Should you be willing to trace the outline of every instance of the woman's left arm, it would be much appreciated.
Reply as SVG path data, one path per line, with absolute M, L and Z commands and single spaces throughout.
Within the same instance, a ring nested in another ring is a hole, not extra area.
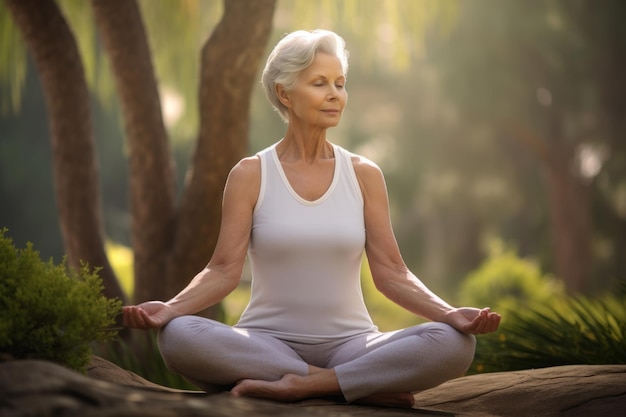
M 427 288 L 407 267 L 402 257 L 392 229 L 389 211 L 388 196 L 383 174 L 379 167 L 365 158 L 353 155 L 353 163 L 364 199 L 364 213 L 366 233 L 366 243 L 365 248 L 372 276 L 377 289 L 392 301 L 415 314 L 433 321 L 448 323 L 460 331 L 473 334 L 492 332 L 496 330 L 500 321 L 500 315 L 491 311 L 487 308 L 481 309 L 467 307 L 461 308 L 453 307 Z

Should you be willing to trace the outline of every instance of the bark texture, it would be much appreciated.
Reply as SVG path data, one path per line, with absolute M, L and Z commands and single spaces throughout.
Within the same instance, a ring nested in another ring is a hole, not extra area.
M 200 113 L 200 132 L 192 163 L 187 174 L 187 182 L 180 209 L 172 258 L 168 270 L 168 288 L 179 288 L 205 266 L 215 247 L 220 227 L 222 193 L 229 171 L 248 152 L 250 98 L 257 79 L 258 71 L 271 30 L 275 4 L 275 0 L 232 0 L 224 2 L 224 15 L 202 50 L 199 99 Z
M 160 104 L 157 81 L 141 13 L 136 0 L 92 0 L 91 4 L 100 34 L 110 60 L 123 113 L 129 161 L 135 288 L 134 302 L 156 299 L 167 300 L 179 291 L 208 261 L 214 249 L 219 232 L 222 192 L 229 170 L 247 153 L 250 101 L 259 67 L 271 31 L 275 0 L 225 0 L 223 17 L 203 47 L 199 97 L 201 119 L 197 143 L 180 206 L 176 205 L 173 162 Z M 107 259 L 105 251 L 97 168 L 88 90 L 76 42 L 54 0 L 8 0 L 8 5 L 33 55 L 42 80 L 49 109 L 61 226 L 71 265 L 77 265 L 80 259 L 102 268 L 108 296 L 121 296 L 121 290 Z
M 125 133 L 129 156 L 129 167 L 130 201 L 132 220 L 131 230 L 134 255 L 135 301 L 139 302 L 151 299 L 167 299 L 170 295 L 165 280 L 165 271 L 173 239 L 175 223 L 175 198 L 173 164 L 162 114 L 156 78 L 147 37 L 136 0 L 92 0 L 92 6 L 97 25 L 110 60 L 115 79 L 125 125 Z
M 7 5 L 33 59 L 40 77 L 47 106 L 52 144 L 54 179 L 60 226 L 70 267 L 78 267 L 83 260 L 93 267 L 102 268 L 100 273 L 105 285 L 105 296 L 123 298 L 123 294 L 107 258 L 104 247 L 101 199 L 89 96 L 83 67 L 75 40 L 56 3 L 51 0 L 5 0 Z

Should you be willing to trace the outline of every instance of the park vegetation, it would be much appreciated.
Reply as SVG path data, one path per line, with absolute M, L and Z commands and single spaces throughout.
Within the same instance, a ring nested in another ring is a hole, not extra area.
M 135 302 L 172 297 L 208 261 L 219 232 L 221 192 L 229 169 L 240 159 L 280 139 L 285 126 L 267 104 L 257 83 L 263 56 L 286 31 L 324 27 L 344 35 L 351 53 L 348 89 L 350 99 L 341 124 L 329 139 L 377 162 L 386 174 L 394 229 L 404 257 L 412 270 L 430 287 L 454 304 L 488 305 L 504 314 L 500 333 L 478 337 L 477 359 L 471 372 L 503 370 L 579 362 L 619 361 L 624 355 L 626 252 L 626 124 L 623 105 L 626 94 L 626 2 L 619 0 L 553 0 L 540 2 L 475 0 L 343 0 L 314 2 L 307 0 L 149 1 L 1 0 L 0 5 L 0 106 L 0 217 L 19 245 L 32 240 L 47 258 L 65 259 L 60 266 L 37 264 L 27 245 L 25 259 L 71 289 L 61 275 L 91 288 L 103 285 L 106 298 Z M 364 293 L 373 316 L 383 330 L 415 323 L 419 320 L 376 295 L 364 263 Z M 220 306 L 203 313 L 232 323 L 247 300 L 246 276 L 240 288 Z M 122 363 L 132 363 L 123 347 L 114 351 Z M 35 294 L 60 295 L 52 286 Z M 15 278 L 2 285 L 17 293 Z M 137 357 L 137 347 L 118 341 Z M 14 321 L 0 322 L 4 332 Z
M 53 361 L 73 369 L 84 372 L 92 354 L 92 343 L 110 341 L 118 333 L 114 326 L 121 309 L 121 300 L 109 299 L 102 295 L 102 280 L 86 264 L 77 270 L 68 268 L 65 260 L 59 264 L 43 261 L 31 243 L 22 249 L 16 248 L 4 229 L 0 233 L 0 354 L 16 359 L 40 359 Z

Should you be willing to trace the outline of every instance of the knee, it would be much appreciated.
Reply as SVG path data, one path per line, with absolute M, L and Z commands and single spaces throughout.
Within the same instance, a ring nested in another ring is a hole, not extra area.
M 442 360 L 446 363 L 446 367 L 449 371 L 451 375 L 457 376 L 463 374 L 470 366 L 474 358 L 476 344 L 476 340 L 474 336 L 460 332 L 451 326 L 445 323 L 433 322 L 426 325 L 434 342 L 433 344 L 434 354 L 439 355 Z
M 465 373 L 469 368 L 474 358 L 476 346 L 476 340 L 475 335 L 465 334 L 446 324 L 442 325 L 446 327 L 445 331 L 446 337 L 446 344 L 449 350 L 449 356 L 450 364 L 456 367 L 459 375 Z
M 193 316 L 181 316 L 172 320 L 159 330 L 157 337 L 157 344 L 162 357 L 165 364 L 171 371 L 179 373 L 181 367 L 186 361 L 188 354 L 187 349 L 190 345 L 194 325 L 197 317 Z
M 474 335 L 466 334 L 454 330 L 459 334 L 461 341 L 459 344 L 459 358 L 461 362 L 462 373 L 466 372 L 469 368 L 474 360 L 476 345 L 476 339 Z
M 157 345 L 160 353 L 166 366 L 170 371 L 177 372 L 173 363 L 175 361 L 174 357 L 176 350 L 176 341 L 181 330 L 182 317 L 179 317 L 172 320 L 159 330 L 157 337 Z
M 184 336 L 185 330 L 187 326 L 187 316 L 181 316 L 173 319 L 160 329 L 157 336 L 157 342 L 158 346 L 161 351 L 169 351 L 173 345 L 176 345 L 181 336 Z

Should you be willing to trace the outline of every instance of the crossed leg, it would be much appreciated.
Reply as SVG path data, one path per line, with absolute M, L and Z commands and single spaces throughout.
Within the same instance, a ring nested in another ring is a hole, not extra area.
M 343 395 L 346 400 L 379 405 L 410 407 L 413 403 L 412 392 L 427 389 L 462 374 L 472 361 L 474 350 L 474 340 L 472 336 L 463 335 L 445 324 L 430 323 L 395 332 L 354 337 L 337 347 L 324 368 L 309 365 L 286 343 L 267 335 L 241 330 L 199 317 L 185 316 L 173 320 L 159 333 L 159 345 L 165 361 L 169 368 L 181 374 L 201 388 L 209 390 L 217 386 L 230 386 L 232 395 L 257 397 L 281 401 L 293 401 L 317 397 Z
M 268 381 L 247 379 L 239 382 L 230 392 L 236 396 L 246 396 L 269 399 L 277 401 L 290 402 L 311 398 L 338 395 L 342 392 L 334 369 L 327 369 L 312 367 L 308 376 L 290 374 L 284 375 L 279 381 Z M 371 405 L 397 407 L 412 407 L 414 403 L 414 396 L 409 392 L 383 393 L 374 394 L 358 399 L 355 403 Z
M 278 381 L 242 380 L 232 391 L 235 395 L 252 396 L 285 401 L 290 401 L 340 393 L 349 401 L 369 404 L 404 407 L 411 407 L 414 403 L 413 392 L 425 390 L 460 375 L 467 370 L 473 358 L 475 343 L 473 336 L 463 335 L 447 325 L 439 323 L 428 323 L 399 331 L 352 338 L 347 342 L 337 347 L 326 368 L 317 368 L 309 366 L 308 376 L 286 375 Z
M 158 337 L 159 349 L 166 365 L 169 369 L 181 375 L 197 386 L 208 392 L 229 389 L 239 381 L 245 379 L 254 379 L 270 381 L 277 381 L 287 374 L 306 376 L 309 372 L 308 366 L 296 352 L 280 340 L 266 335 L 234 328 L 219 322 L 195 316 L 182 316 L 173 320 L 160 330 Z

